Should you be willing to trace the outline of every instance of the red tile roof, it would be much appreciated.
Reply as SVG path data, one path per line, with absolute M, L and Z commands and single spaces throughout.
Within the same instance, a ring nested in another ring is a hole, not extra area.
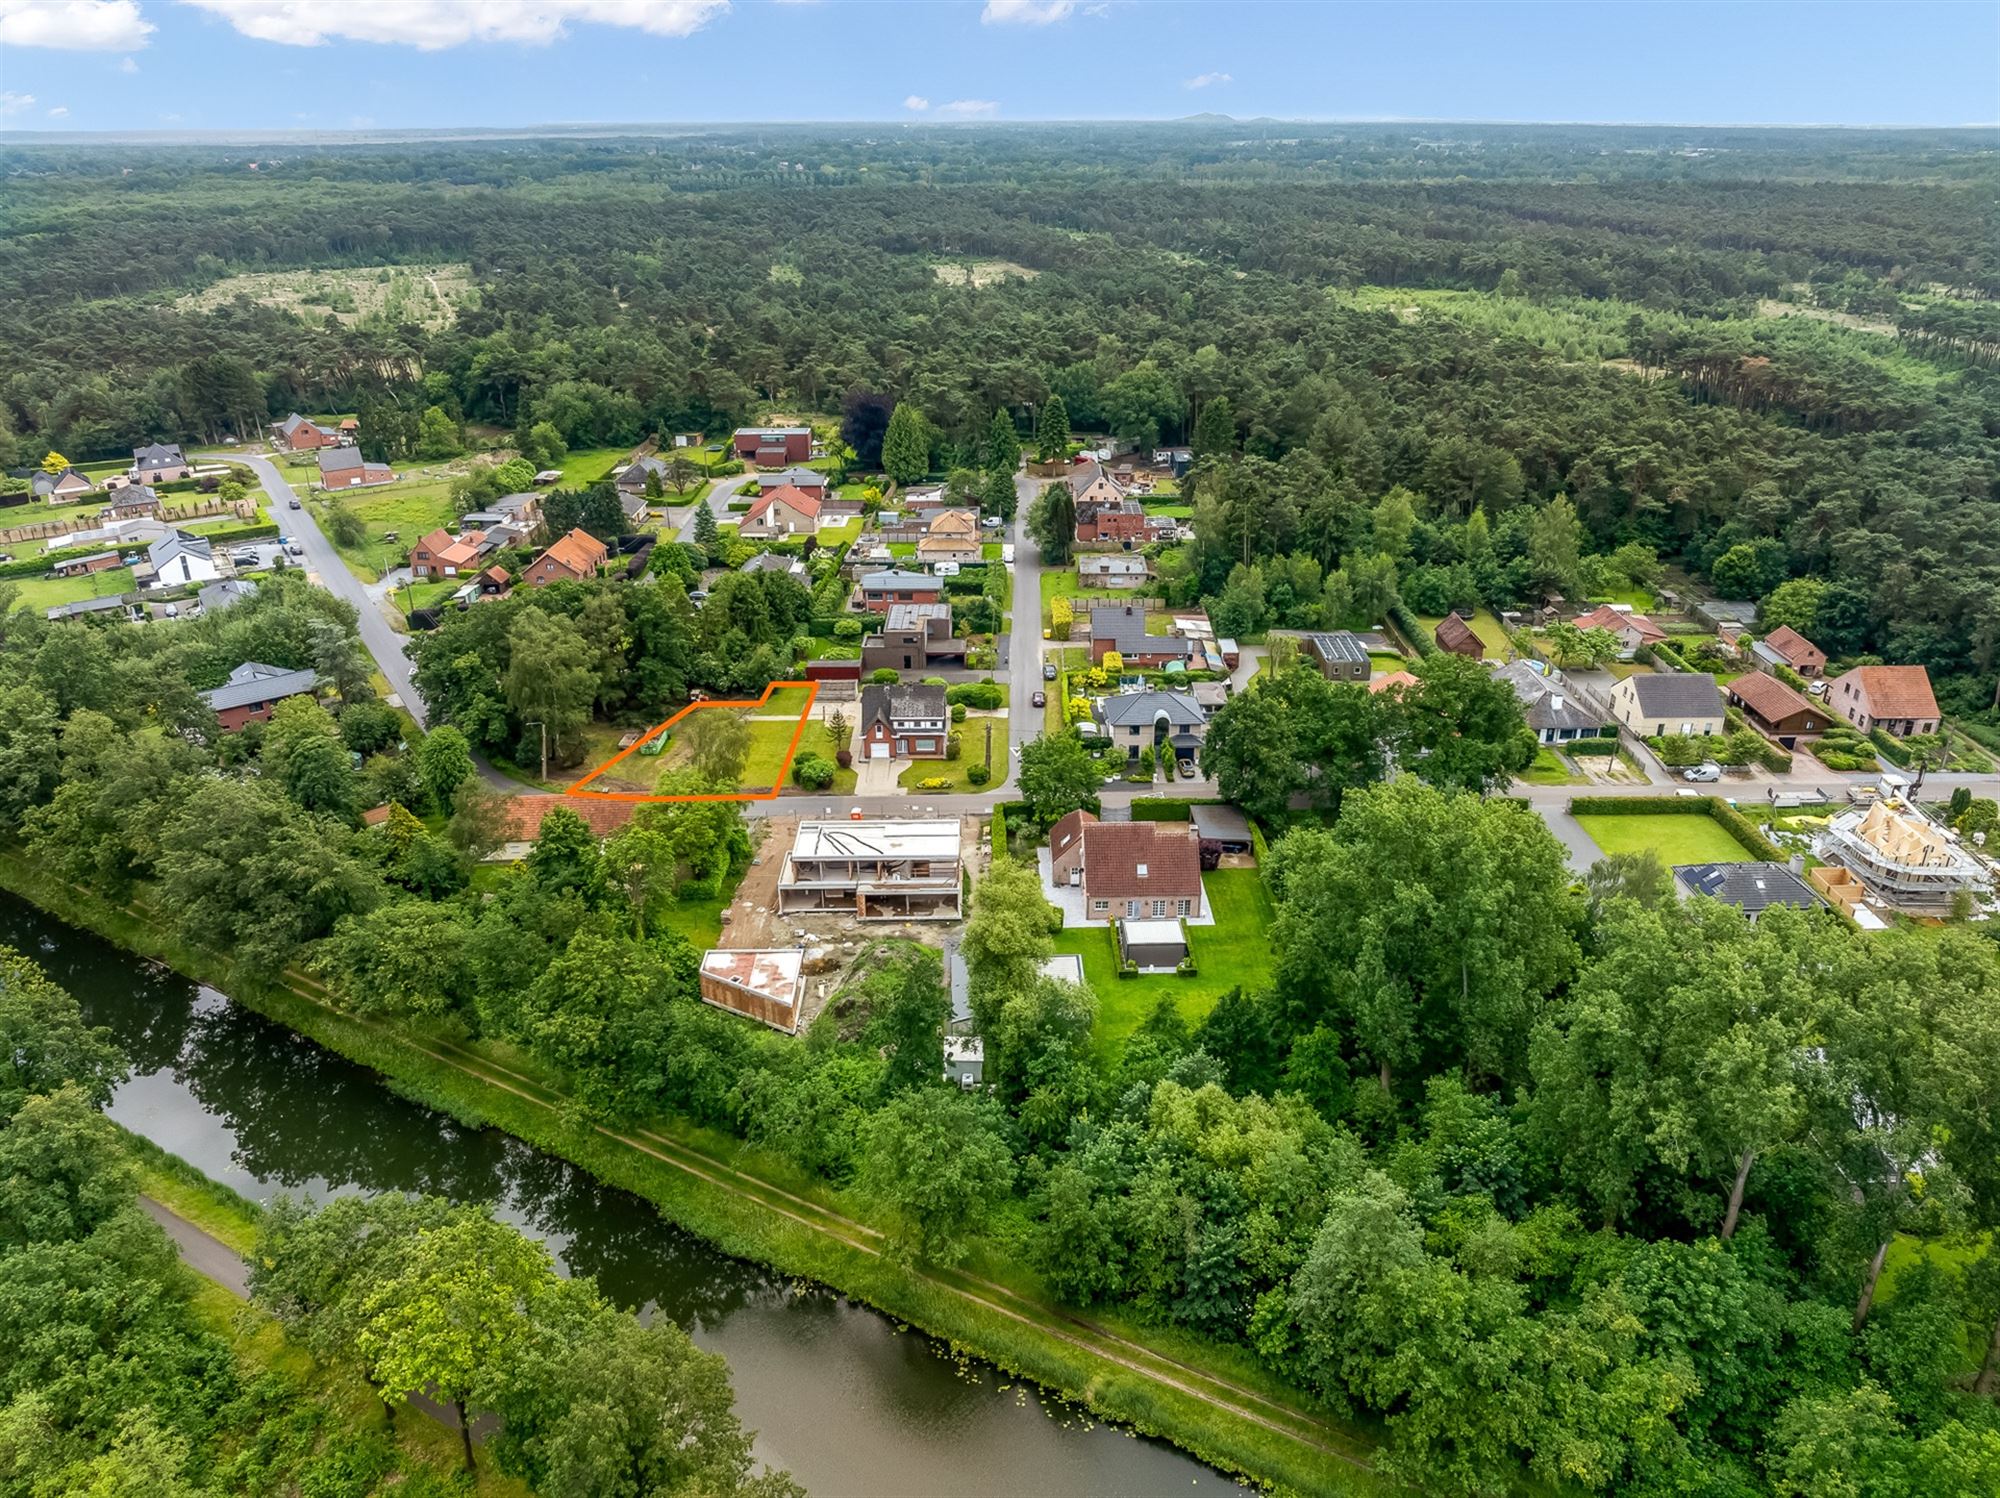
M 552 544 L 535 560 L 552 559 L 580 577 L 588 577 L 610 554 L 603 542 L 578 527 L 572 530 Z
M 804 516 L 816 519 L 821 509 L 821 500 L 805 493 L 794 485 L 785 484 L 765 492 L 753 503 L 745 517 L 745 522 L 761 520 L 773 505 L 780 501 Z
M 1824 665 L 1826 658 L 1825 653 L 1789 625 L 1782 625 L 1765 636 L 1763 643 L 1784 658 L 1786 662 L 1795 668 L 1803 663 Z
M 1729 684 L 1729 691 L 1746 706 L 1766 721 L 1774 724 L 1797 713 L 1812 710 L 1815 705 L 1793 689 L 1771 676 L 1753 672 L 1739 677 Z M 1820 716 L 1827 717 L 1823 709 Z
M 1635 629 L 1644 641 L 1660 640 L 1666 638 L 1665 632 L 1647 616 L 1634 612 L 1623 612 L 1608 605 L 1601 605 L 1573 621 L 1580 630 L 1599 626 L 1617 633 L 1628 626 Z
M 1864 697 L 1871 718 L 1938 718 L 1939 712 L 1925 668 L 1913 665 L 1859 666 L 1845 674 L 1835 685 L 1836 692 L 1842 684 L 1853 683 Z
M 1372 679 L 1367 683 L 1370 693 L 1379 693 L 1391 689 L 1417 685 L 1419 680 L 1410 672 L 1401 669 Z
M 1084 873 L 1086 894 L 1093 899 L 1166 898 L 1199 897 L 1201 890 L 1198 841 L 1184 824 L 1096 822 L 1085 827 Z M 1142 864 L 1147 869 L 1143 878 L 1138 871 Z
M 531 841 L 538 837 L 542 822 L 549 813 L 559 806 L 580 815 L 601 839 L 630 821 L 636 809 L 636 803 L 599 800 L 545 793 L 515 795 L 508 798 L 506 810 L 506 837 L 508 841 Z

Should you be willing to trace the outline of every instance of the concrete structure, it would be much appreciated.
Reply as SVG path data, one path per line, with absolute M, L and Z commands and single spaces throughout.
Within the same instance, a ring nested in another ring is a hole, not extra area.
M 1198 842 L 1189 824 L 1150 821 L 1105 823 L 1088 811 L 1076 811 L 1058 821 L 1050 832 L 1048 844 L 1052 882 L 1082 889 L 1090 919 L 1176 919 L 1203 914 Z
M 983 1084 L 983 1038 L 977 1035 L 948 1033 L 943 1038 L 943 1078 L 968 1091 L 975 1089 Z
M 1077 503 L 1075 540 L 1078 545 L 1129 549 L 1146 541 L 1149 535 L 1148 516 L 1138 500 L 1122 498 Z
M 1985 866 L 1943 828 L 1893 794 L 1835 814 L 1813 839 L 1812 852 L 1824 862 L 1844 870 L 1852 880 L 1815 879 L 1815 884 L 1851 912 L 1862 902 L 1905 914 L 1938 917 L 1950 916 L 1955 899 L 1962 893 L 1978 897 L 1991 891 L 1992 880 Z
M 1788 625 L 1783 625 L 1751 645 L 1751 654 L 1761 670 L 1769 671 L 1782 665 L 1809 679 L 1822 677 L 1827 663 L 1826 653 Z
M 131 594 L 121 597 L 105 597 L 80 600 L 47 608 L 44 616 L 52 623 L 74 618 L 130 612 L 137 618 L 138 611 L 131 601 Z
M 1832 726 L 1832 714 L 1825 706 L 1802 695 L 1775 677 L 1753 672 L 1737 678 L 1728 686 L 1728 699 L 1731 705 L 1741 709 L 1752 726 L 1772 737 L 1786 750 L 1794 748 L 1801 737 L 1816 736 Z
M 933 515 L 922 538 L 916 543 L 918 560 L 929 566 L 948 561 L 962 565 L 981 561 L 983 553 L 977 513 L 963 509 L 945 509 Z
M 1349 630 L 1306 634 L 1301 641 L 1304 652 L 1319 668 L 1323 676 L 1330 681 L 1365 683 L 1369 680 L 1372 668 L 1370 653 L 1360 639 Z
M 233 670 L 224 685 L 199 694 L 216 714 L 219 725 L 224 731 L 236 731 L 252 721 L 268 720 L 278 703 L 288 698 L 313 693 L 318 680 L 311 669 L 292 670 L 259 662 L 246 662 Z
M 761 468 L 774 468 L 795 463 L 803 463 L 811 457 L 812 433 L 808 427 L 787 427 L 765 428 L 746 427 L 737 429 L 733 434 L 732 447 L 736 457 Z
M 1672 872 L 1686 894 L 1707 896 L 1740 908 L 1752 923 L 1770 906 L 1781 905 L 1804 909 L 1818 908 L 1822 901 L 1795 871 L 1783 864 L 1768 862 L 1733 862 L 1674 866 Z
M 760 1022 L 788 1034 L 797 1033 L 804 990 L 803 968 L 805 954 L 802 948 L 774 949 L 714 949 L 703 954 L 699 971 L 699 993 L 704 1002 Z
M 1617 681 L 1610 692 L 1610 707 L 1617 722 L 1636 736 L 1705 736 L 1723 733 L 1725 721 L 1722 697 L 1713 677 L 1705 673 L 1642 673 Z
M 473 529 L 456 538 L 440 527 L 420 539 L 411 549 L 409 567 L 415 577 L 430 579 L 449 578 L 477 570 L 484 533 Z
M 58 578 L 81 576 L 116 568 L 121 564 L 121 554 L 115 551 L 103 551 L 59 562 L 51 567 L 52 575 Z
M 802 822 L 781 870 L 777 887 L 780 915 L 841 914 L 864 920 L 957 920 L 962 914 L 961 826 L 957 818 L 940 819 L 876 819 Z
M 161 518 L 165 512 L 162 503 L 154 488 L 142 483 L 131 483 L 108 492 L 111 500 L 98 511 L 101 519 Z
M 1878 727 L 1897 738 L 1937 732 L 1941 719 L 1926 670 L 1916 665 L 1857 666 L 1831 682 L 1827 699 L 1831 707 L 1864 734 Z
M 256 582 L 227 579 L 204 586 L 198 591 L 197 600 L 203 615 L 223 612 L 258 596 L 259 588 Z
M 889 607 L 882 631 L 865 636 L 859 665 L 865 675 L 881 668 L 927 673 L 934 668 L 963 667 L 968 643 L 952 634 L 950 605 L 940 602 L 925 604 L 896 604 Z
M 861 692 L 858 728 L 863 759 L 941 759 L 946 756 L 949 715 L 945 688 L 934 685 L 868 685 Z

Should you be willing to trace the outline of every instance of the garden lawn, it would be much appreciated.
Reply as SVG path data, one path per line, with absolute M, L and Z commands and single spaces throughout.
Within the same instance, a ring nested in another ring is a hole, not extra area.
M 623 463 L 631 452 L 626 448 L 599 448 L 571 451 L 558 466 L 563 476 L 553 487 L 571 489 L 587 487 L 609 477 L 612 468 Z M 668 502 L 680 503 L 669 490 L 667 498 Z
M 1695 863 L 1754 861 L 1753 855 L 1741 846 L 1722 825 L 1704 813 L 1677 814 L 1663 813 L 1639 815 L 1579 815 L 1576 821 L 1606 855 L 1652 850 L 1666 866 Z
M 18 604 L 43 610 L 62 604 L 96 598 L 115 596 L 133 591 L 132 568 L 122 567 L 79 576 L 63 578 L 22 578 L 6 580 L 19 589 Z
M 1534 760 L 1519 778 L 1527 783 L 1537 785 L 1563 785 L 1583 783 L 1586 777 L 1573 774 L 1563 760 L 1553 751 L 1545 746 L 1539 746 Z
M 839 768 L 837 757 L 838 750 L 847 744 L 836 742 L 832 734 L 822 722 L 814 721 L 808 724 L 799 744 L 797 758 L 802 759 L 809 755 L 816 755 L 836 765 L 834 782 L 825 792 L 811 792 L 805 794 L 824 794 L 830 796 L 847 796 L 853 793 L 857 779 L 857 772 L 851 767 Z
M 334 502 L 346 506 L 363 521 L 367 531 L 361 543 L 351 548 L 338 548 L 350 567 L 364 582 L 378 581 L 383 573 L 403 564 L 410 546 L 433 529 L 452 526 L 456 520 L 449 498 L 450 480 L 429 480 L 419 483 L 400 482 L 334 498 L 314 495 L 323 529 L 330 529 L 325 520 L 326 509 Z M 396 532 L 399 539 L 392 543 L 381 539 L 387 532 Z
M 1256 990 L 1271 977 L 1269 931 L 1275 912 L 1259 869 L 1221 869 L 1202 875 L 1205 899 L 1216 919 L 1213 926 L 1188 926 L 1190 950 L 1199 971 L 1194 976 L 1160 975 L 1120 978 L 1117 972 L 1114 931 L 1108 927 L 1067 928 L 1056 937 L 1056 951 L 1082 956 L 1086 981 L 1097 996 L 1099 1008 L 1092 1039 L 1102 1059 L 1114 1065 L 1127 1037 L 1138 1028 L 1163 995 L 1173 998 L 1181 1015 L 1191 1025 L 1199 1022 L 1223 994 L 1236 987 Z
M 1499 621 L 1486 607 L 1480 606 L 1468 622 L 1473 631 L 1485 646 L 1488 659 L 1504 662 L 1512 657 L 1514 650 Z M 1433 637 L 1439 618 L 1419 616 L 1418 621 L 1427 635 Z
M 953 760 L 913 759 L 897 778 L 899 786 L 914 793 L 941 795 L 978 792 L 992 787 L 991 779 L 986 787 L 974 786 L 967 777 L 972 766 L 985 763 L 983 731 L 978 737 L 966 736 L 962 741 L 961 759 Z M 1000 720 L 995 735 L 995 779 L 1005 773 L 1004 757 L 1008 752 L 1004 720 Z M 950 780 L 949 786 L 924 790 L 919 784 L 922 780 L 941 777 Z
M 1046 567 L 1040 574 L 1040 594 L 1041 622 L 1046 627 L 1050 620 L 1050 606 L 1053 599 L 1060 596 L 1083 601 L 1086 608 L 1089 601 L 1117 599 L 1130 596 L 1129 591 L 1123 594 L 1113 590 L 1085 588 L 1081 586 L 1072 562 L 1067 568 Z

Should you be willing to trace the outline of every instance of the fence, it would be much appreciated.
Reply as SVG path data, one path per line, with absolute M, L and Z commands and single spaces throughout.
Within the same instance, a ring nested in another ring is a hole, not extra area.
M 0 531 L 0 543 L 16 543 L 62 536 L 102 528 L 107 522 L 96 513 L 86 516 L 30 523 Z M 206 499 L 195 505 L 163 508 L 161 518 L 169 524 L 223 515 L 232 515 L 247 521 L 255 519 L 256 507 L 252 501 L 228 502 L 217 499 Z

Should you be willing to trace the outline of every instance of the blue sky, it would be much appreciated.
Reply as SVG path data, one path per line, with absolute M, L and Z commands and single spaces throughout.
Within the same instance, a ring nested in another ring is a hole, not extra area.
M 509 126 L 562 122 L 1171 118 L 1200 111 L 1281 118 L 1620 121 L 1707 123 L 1946 125 L 2000 122 L 2000 4 L 1791 3 L 1357 4 L 1198 0 L 559 0 L 0 0 L 0 130 L 161 130 Z

